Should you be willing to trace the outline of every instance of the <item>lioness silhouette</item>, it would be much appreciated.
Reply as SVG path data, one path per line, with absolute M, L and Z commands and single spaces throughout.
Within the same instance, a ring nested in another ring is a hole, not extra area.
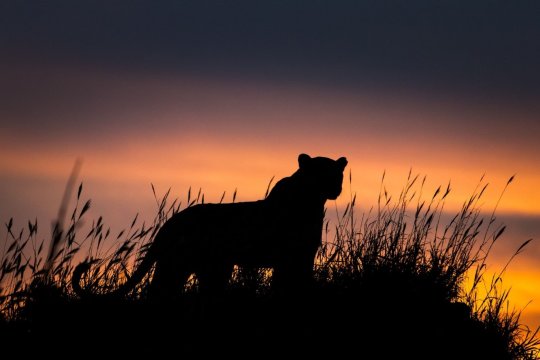
M 226 285 L 235 265 L 254 268 L 267 267 L 274 269 L 272 286 L 279 289 L 291 289 L 308 284 L 311 279 L 316 252 L 321 243 L 325 201 L 334 200 L 340 195 L 342 188 L 343 172 L 347 164 L 345 156 L 335 160 L 324 157 L 312 157 L 302 153 L 298 158 L 299 168 L 295 173 L 278 181 L 266 198 L 260 201 L 222 204 L 201 204 L 189 207 L 174 215 L 162 226 L 137 269 L 127 281 L 109 295 L 123 296 L 133 289 L 151 269 L 155 262 L 155 271 L 149 287 L 149 295 L 161 298 L 173 296 L 179 292 L 190 275 L 196 273 L 201 291 L 221 291 Z M 73 289 L 80 296 L 98 296 L 80 287 L 81 276 L 91 267 L 88 263 L 81 263 L 75 269 L 72 278 Z

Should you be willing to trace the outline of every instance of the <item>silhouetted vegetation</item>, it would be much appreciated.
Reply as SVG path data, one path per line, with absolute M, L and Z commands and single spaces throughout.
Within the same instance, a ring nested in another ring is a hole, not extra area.
M 424 200 L 424 179 L 410 175 L 398 198 L 392 198 L 384 188 L 384 175 L 378 202 L 369 212 L 357 215 L 356 196 L 352 194 L 348 205 L 337 217 L 337 225 L 327 222 L 323 234 L 323 244 L 317 256 L 313 284 L 305 292 L 292 294 L 275 293 L 271 287 L 272 269 L 236 269 L 225 294 L 210 298 L 199 293 L 196 278 L 192 277 L 177 300 L 156 304 L 146 298 L 146 290 L 151 275 L 124 298 L 82 299 L 74 295 L 70 282 L 74 266 L 85 259 L 94 265 L 83 279 L 83 287 L 95 293 L 107 292 L 119 286 L 141 260 L 149 243 L 165 220 L 182 209 L 204 201 L 200 190 L 195 197 L 188 191 L 186 203 L 169 199 L 170 192 L 159 198 L 153 188 L 158 210 L 152 224 L 141 223 L 137 215 L 125 230 L 113 234 L 100 217 L 85 227 L 82 221 L 91 203 L 82 199 L 82 183 L 78 188 L 75 205 L 67 222 L 60 217 L 53 228 L 50 241 L 39 238 L 37 220 L 30 221 L 25 229 L 13 229 L 13 219 L 5 224 L 5 240 L 0 255 L 0 336 L 4 351 L 61 354 L 70 351 L 87 355 L 176 354 L 180 357 L 192 354 L 248 354 L 254 356 L 279 354 L 286 349 L 302 355 L 351 355 L 358 358 L 538 359 L 538 334 L 520 323 L 520 311 L 509 310 L 508 293 L 501 285 L 505 269 L 493 277 L 486 276 L 486 263 L 493 245 L 504 233 L 504 226 L 497 223 L 494 215 L 483 217 L 478 204 L 487 186 L 482 183 L 454 216 L 447 220 L 443 209 L 451 187 L 440 187 Z M 529 239 L 510 258 L 522 251 Z

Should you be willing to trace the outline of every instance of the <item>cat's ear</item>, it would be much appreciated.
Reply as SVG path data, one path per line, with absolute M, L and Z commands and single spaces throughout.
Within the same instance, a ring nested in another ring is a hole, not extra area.
M 311 158 L 309 155 L 305 154 L 300 154 L 298 158 L 299 168 L 305 168 L 308 164 L 310 162 Z
M 347 159 L 344 157 L 339 158 L 336 162 L 340 166 L 343 171 L 348 163 Z

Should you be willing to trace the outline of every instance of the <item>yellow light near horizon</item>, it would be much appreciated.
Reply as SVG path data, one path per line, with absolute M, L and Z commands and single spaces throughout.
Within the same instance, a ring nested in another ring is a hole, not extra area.
M 540 278 L 540 268 L 534 264 L 527 264 L 527 261 L 521 264 L 511 264 L 509 269 L 502 275 L 502 282 L 498 283 L 499 296 L 501 290 L 510 291 L 508 301 L 508 309 L 503 308 L 503 311 L 515 312 L 520 313 L 521 323 L 526 325 L 533 331 L 540 327 L 540 289 L 537 285 Z M 478 299 L 484 299 L 490 286 L 490 281 L 494 276 L 498 276 L 505 263 L 497 263 L 490 260 L 489 267 L 494 270 L 485 273 L 484 279 L 485 283 L 481 284 L 478 288 Z M 473 275 L 472 272 L 465 283 L 465 289 L 470 289 Z M 496 295 L 491 292 L 491 296 Z

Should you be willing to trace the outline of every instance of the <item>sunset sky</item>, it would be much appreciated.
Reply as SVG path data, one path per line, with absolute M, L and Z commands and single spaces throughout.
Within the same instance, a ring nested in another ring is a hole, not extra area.
M 472 192 L 483 174 L 490 184 L 484 206 L 489 213 L 510 175 L 517 175 L 498 207 L 499 218 L 509 229 L 495 251 L 492 266 L 497 270 L 522 242 L 533 237 L 533 243 L 512 265 L 504 281 L 512 290 L 512 304 L 521 307 L 533 300 L 523 313 L 526 324 L 540 326 L 540 1 L 241 1 L 228 2 L 200 1 L 57 1 L 53 4 L 36 1 L 5 1 L 0 4 L 0 222 L 7 222 L 11 216 L 21 227 L 36 216 L 45 232 L 56 213 L 66 181 L 76 158 L 84 160 L 80 177 L 93 204 L 90 217 L 103 216 L 113 229 L 123 229 L 137 212 L 145 219 L 152 219 L 156 208 L 150 183 L 162 194 L 170 187 L 174 195 L 184 199 L 189 188 L 202 189 L 208 202 L 219 201 L 224 190 L 228 201 L 237 188 L 239 201 L 261 199 L 272 176 L 278 179 L 296 171 L 298 153 L 334 157 L 347 156 L 353 176 L 352 191 L 357 193 L 359 206 L 363 211 L 374 205 L 384 170 L 389 191 L 398 193 L 410 170 L 426 176 L 429 190 L 451 182 L 453 191 L 447 209 L 454 212 Z

